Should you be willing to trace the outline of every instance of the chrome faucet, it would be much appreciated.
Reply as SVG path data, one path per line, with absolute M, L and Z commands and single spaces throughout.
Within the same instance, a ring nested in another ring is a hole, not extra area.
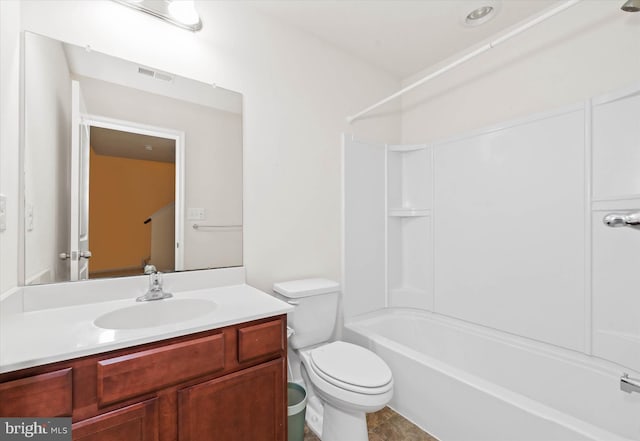
M 159 300 L 169 298 L 174 296 L 170 293 L 164 292 L 162 285 L 162 274 L 156 270 L 155 266 L 151 265 L 147 265 L 145 268 L 145 274 L 149 274 L 149 288 L 147 292 L 143 295 L 136 298 L 136 301 L 140 302 L 145 301 Z

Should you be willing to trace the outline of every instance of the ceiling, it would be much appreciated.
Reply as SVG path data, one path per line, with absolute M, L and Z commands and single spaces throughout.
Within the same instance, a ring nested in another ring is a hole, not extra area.
M 303 30 L 401 79 L 407 78 L 532 16 L 560 2 L 556 0 L 325 0 L 303 1 L 279 0 L 262 0 L 251 3 L 259 10 L 265 14 Z M 497 12 L 493 19 L 483 24 L 472 27 L 464 25 L 464 19 L 470 11 L 484 5 L 494 6 Z
M 75 76 L 82 76 L 96 79 L 184 101 L 238 114 L 242 114 L 242 94 L 187 78 L 161 71 L 126 60 L 63 42 L 63 46 L 70 70 Z
M 97 127 L 90 127 L 90 144 L 95 153 L 100 155 L 142 160 L 175 163 L 175 140 L 164 138 Z

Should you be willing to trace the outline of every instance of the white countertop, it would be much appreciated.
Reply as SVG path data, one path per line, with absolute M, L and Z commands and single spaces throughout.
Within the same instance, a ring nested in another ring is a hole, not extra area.
M 4 315 L 0 321 L 0 373 L 56 362 L 175 337 L 286 313 L 293 309 L 290 305 L 245 284 L 179 292 L 173 292 L 173 298 L 158 301 L 169 302 L 186 298 L 214 301 L 217 307 L 208 314 L 181 322 L 146 328 L 116 330 L 99 328 L 92 322 L 101 315 L 121 308 L 145 304 L 135 301 L 135 294 L 130 298 L 15 313 Z

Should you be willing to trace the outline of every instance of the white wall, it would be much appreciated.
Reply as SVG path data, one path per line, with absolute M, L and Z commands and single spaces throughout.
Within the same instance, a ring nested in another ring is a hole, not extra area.
M 21 28 L 83 46 L 90 45 L 95 50 L 202 81 L 215 83 L 243 94 L 245 99 L 244 132 L 245 197 L 244 202 L 245 249 L 244 254 L 248 283 L 268 291 L 274 281 L 314 275 L 340 279 L 340 136 L 343 131 L 352 131 L 345 121 L 345 116 L 370 103 L 372 97 L 382 96 L 396 90 L 400 84 L 387 74 L 375 70 L 315 38 L 280 24 L 255 12 L 250 5 L 242 2 L 196 2 L 205 27 L 200 33 L 187 32 L 110 1 L 22 1 L 20 12 L 15 6 L 9 21 L 21 21 Z M 359 124 L 355 131 L 362 138 L 397 141 L 399 137 L 398 119 L 392 118 L 375 118 Z M 17 198 L 17 185 L 13 182 L 5 188 L 12 198 Z M 16 257 L 15 249 L 5 253 L 10 260 Z M 16 160 L 5 166 L 16 168 Z
M 640 15 L 620 11 L 621 2 L 606 0 L 585 0 L 577 5 L 535 27 L 406 95 L 403 100 L 403 143 L 434 141 L 499 122 L 576 103 L 584 99 L 628 85 L 640 77 Z M 422 77 L 424 73 L 405 80 L 406 85 L 416 78 Z
M 25 148 L 24 155 L 25 203 L 32 215 L 32 221 L 27 220 L 25 230 L 25 275 L 27 284 L 69 280 L 68 263 L 57 258 L 60 252 L 69 252 L 69 225 L 70 211 L 68 190 L 69 180 L 71 129 L 71 78 L 62 44 L 53 40 L 38 38 L 31 34 L 25 36 L 25 82 L 29 86 L 24 89 L 25 113 Z
M 0 194 L 7 196 L 7 230 L 0 233 L 0 294 L 16 286 L 18 282 L 18 221 L 19 149 L 19 70 L 20 60 L 19 41 L 20 3 L 16 1 L 0 1 Z
M 193 269 L 242 265 L 242 231 L 220 232 L 213 230 L 196 231 L 191 227 L 195 222 L 186 220 L 186 210 L 191 207 L 205 208 L 206 219 L 198 222 L 220 225 L 242 225 L 242 115 L 150 93 L 90 78 L 79 77 L 81 88 L 89 114 L 111 118 L 173 130 L 185 132 L 185 218 L 184 269 Z

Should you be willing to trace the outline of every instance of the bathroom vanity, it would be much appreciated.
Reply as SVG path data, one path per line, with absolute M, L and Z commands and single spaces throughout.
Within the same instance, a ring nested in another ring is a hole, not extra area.
M 0 415 L 21 417 L 32 416 L 49 417 L 72 416 L 74 440 L 186 440 L 219 439 L 284 440 L 286 429 L 286 360 L 286 323 L 284 315 L 140 346 L 12 372 L 0 375 Z
M 4 417 L 73 417 L 73 440 L 182 440 L 222 440 L 283 441 L 286 437 L 286 313 L 291 307 L 245 284 L 174 293 L 176 298 L 139 304 L 129 298 L 88 304 L 3 314 L 1 332 L 22 333 L 20 347 L 5 340 L 0 348 L 0 415 Z M 216 306 L 213 311 L 199 318 L 145 328 L 139 328 L 105 329 L 96 326 L 99 317 L 128 308 L 135 308 L 143 314 L 161 302 L 179 309 L 181 300 L 212 301 Z M 25 298 L 21 302 L 28 305 L 30 300 Z

